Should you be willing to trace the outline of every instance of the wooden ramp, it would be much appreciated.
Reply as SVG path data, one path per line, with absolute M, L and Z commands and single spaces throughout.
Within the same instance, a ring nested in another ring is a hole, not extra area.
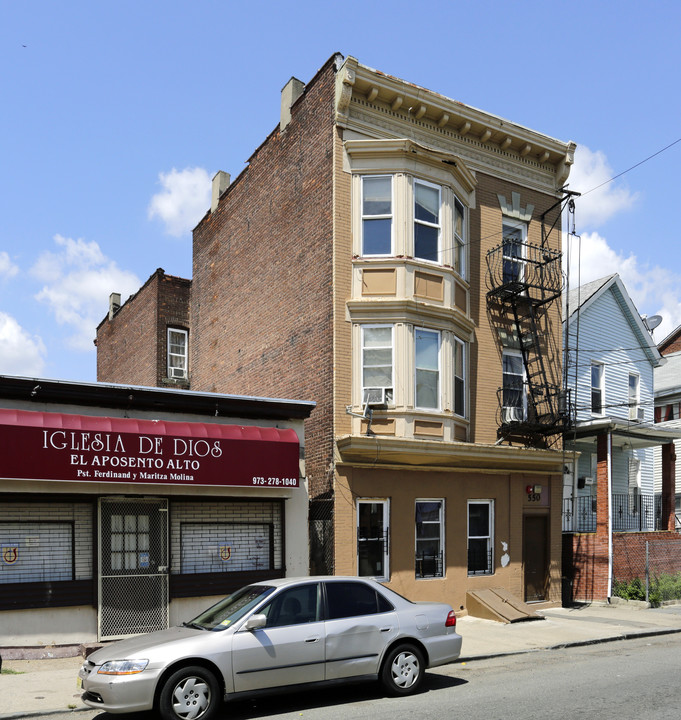
M 508 623 L 545 619 L 534 612 L 531 607 L 511 594 L 503 588 L 492 588 L 475 591 L 467 592 L 467 611 L 473 616 Z

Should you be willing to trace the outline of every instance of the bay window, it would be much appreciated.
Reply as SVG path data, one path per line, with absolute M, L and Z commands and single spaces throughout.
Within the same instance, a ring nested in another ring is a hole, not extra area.
M 393 400 L 393 325 L 382 325 L 378 326 L 362 326 L 362 403 L 366 402 L 369 396 L 375 397 L 376 393 L 384 397 L 386 403 L 391 404 Z
M 453 240 L 453 265 L 456 272 L 461 276 L 465 278 L 466 272 L 465 252 L 466 248 L 465 237 L 465 210 L 463 205 L 456 197 L 454 200 L 454 217 Z
M 421 328 L 415 328 L 415 407 L 426 409 L 439 409 L 440 405 L 440 332 Z
M 465 366 L 466 358 L 466 344 L 457 338 L 454 338 L 453 359 L 454 389 L 453 408 L 455 414 L 464 417 L 466 413 L 465 402 L 465 376 L 466 370 Z
M 362 176 L 362 256 L 389 256 L 393 254 L 392 239 L 392 178 L 389 174 L 384 176 Z
M 440 262 L 440 218 L 441 190 L 439 186 L 420 180 L 414 180 L 414 257 L 433 262 Z

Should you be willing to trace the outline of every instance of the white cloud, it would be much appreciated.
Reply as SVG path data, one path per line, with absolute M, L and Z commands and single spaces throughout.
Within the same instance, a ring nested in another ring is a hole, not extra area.
M 34 297 L 49 307 L 59 325 L 69 327 L 72 332 L 66 339 L 68 346 L 81 351 L 92 351 L 97 326 L 108 310 L 108 299 L 111 292 L 118 292 L 125 298 L 138 290 L 141 284 L 137 276 L 130 272 L 120 269 L 115 262 L 104 255 L 96 242 L 86 242 L 81 239 L 75 240 L 56 235 L 54 239 L 58 248 L 57 252 L 46 251 L 38 259 L 31 270 L 33 275 L 44 283 L 43 289 Z
M 166 233 L 178 237 L 191 232 L 210 206 L 211 196 L 211 178 L 208 172 L 202 168 L 186 168 L 180 172 L 174 168 L 168 173 L 159 172 L 159 182 L 164 189 L 152 197 L 148 210 L 149 219 L 158 218 L 164 223 Z
M 15 375 L 29 377 L 38 377 L 42 375 L 45 365 L 45 347 L 40 337 L 31 335 L 19 325 L 17 321 L 10 315 L 0 310 L 0 374 Z
M 579 145 L 575 153 L 575 160 L 570 172 L 569 181 L 569 189 L 584 194 L 575 199 L 576 209 L 576 221 L 579 228 L 591 230 L 602 225 L 615 214 L 632 208 L 637 201 L 639 195 L 630 193 L 628 189 L 615 185 L 616 181 L 608 182 L 616 173 L 612 170 L 604 153 L 600 151 L 592 152 L 587 146 Z
M 655 340 L 660 341 L 681 324 L 681 299 L 678 292 L 681 287 L 681 275 L 661 266 L 643 266 L 634 254 L 625 255 L 613 249 L 605 238 L 595 232 L 582 234 L 581 239 L 570 236 L 564 246 L 567 259 L 571 288 L 614 273 L 619 274 L 629 294 L 640 313 L 648 315 L 660 314 L 664 320 L 654 334 Z
M 16 276 L 20 269 L 12 262 L 10 257 L 6 251 L 2 251 L 0 254 L 0 278 L 10 278 Z

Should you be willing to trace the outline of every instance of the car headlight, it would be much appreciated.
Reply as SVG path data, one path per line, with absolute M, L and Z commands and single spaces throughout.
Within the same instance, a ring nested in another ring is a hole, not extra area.
M 97 670 L 98 674 L 119 675 L 129 675 L 142 672 L 147 666 L 149 661 L 146 659 L 125 659 L 123 660 L 115 660 L 106 662 Z

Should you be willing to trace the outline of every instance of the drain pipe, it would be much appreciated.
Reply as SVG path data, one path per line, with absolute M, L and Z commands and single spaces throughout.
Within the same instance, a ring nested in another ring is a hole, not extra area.
M 607 438 L 607 477 L 608 499 L 608 572 L 607 595 L 608 601 L 612 596 L 613 553 L 613 513 L 612 490 L 612 433 L 608 431 Z

